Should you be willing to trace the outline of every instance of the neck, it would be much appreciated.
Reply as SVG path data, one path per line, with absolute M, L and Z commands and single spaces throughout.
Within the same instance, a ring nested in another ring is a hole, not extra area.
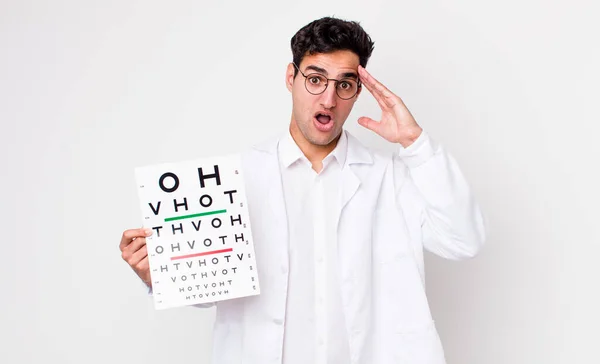
M 341 135 L 339 135 L 327 145 L 316 145 L 305 139 L 295 123 L 291 122 L 289 131 L 293 139 L 307 159 L 309 160 L 313 168 L 316 172 L 320 172 L 322 168 L 322 160 L 335 149 Z

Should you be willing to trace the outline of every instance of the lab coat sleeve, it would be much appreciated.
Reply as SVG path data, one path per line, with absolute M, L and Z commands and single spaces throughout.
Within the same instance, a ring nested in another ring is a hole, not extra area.
M 207 303 L 191 305 L 190 306 L 202 308 L 207 308 L 211 307 L 215 305 L 214 301 L 213 303 Z M 144 283 L 143 284 L 143 285 L 147 291 L 148 296 L 152 296 L 153 294 L 153 292 L 152 287 L 149 286 Z
M 457 260 L 470 258 L 476 255 L 484 243 L 486 236 L 486 231 L 484 217 L 465 178 L 459 168 L 454 158 L 450 155 L 423 131 L 416 141 L 407 148 L 400 146 L 400 150 L 396 158 L 401 160 L 400 166 L 405 169 L 404 178 L 400 193 L 408 194 L 408 200 L 413 202 L 419 209 L 423 247 L 427 250 L 444 258 Z

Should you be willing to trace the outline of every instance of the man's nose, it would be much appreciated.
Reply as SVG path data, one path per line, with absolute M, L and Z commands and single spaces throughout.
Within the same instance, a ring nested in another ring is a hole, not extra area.
M 336 106 L 337 100 L 336 86 L 334 81 L 329 81 L 333 83 L 332 84 L 328 84 L 328 86 L 321 96 L 321 103 L 324 108 L 331 108 Z

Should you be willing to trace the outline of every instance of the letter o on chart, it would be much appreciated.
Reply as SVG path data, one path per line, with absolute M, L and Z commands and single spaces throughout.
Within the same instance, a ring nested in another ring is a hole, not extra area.
M 212 197 L 209 195 L 202 195 L 199 200 L 200 204 L 204 207 L 208 207 L 212 205 Z M 206 199 L 208 199 L 208 202 L 206 203 L 204 203 L 205 198 Z
M 178 189 L 179 184 L 179 180 L 177 176 L 175 174 L 171 172 L 167 172 L 162 175 L 159 180 L 159 187 L 165 192 L 169 193 L 173 192 Z M 169 177 L 173 179 L 173 185 L 170 189 L 164 185 L 165 179 Z

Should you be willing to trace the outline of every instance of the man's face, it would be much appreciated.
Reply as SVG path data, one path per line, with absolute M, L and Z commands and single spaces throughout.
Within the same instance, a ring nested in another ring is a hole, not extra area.
M 316 95 L 309 93 L 305 86 L 306 78 L 299 72 L 294 79 L 294 64 L 289 64 L 286 75 L 286 85 L 292 94 L 293 104 L 292 117 L 290 129 L 295 140 L 301 144 L 309 143 L 316 146 L 326 146 L 336 142 L 342 130 L 343 125 L 349 114 L 358 96 L 360 88 L 355 96 L 347 100 L 341 99 L 336 92 L 335 81 L 329 81 L 326 89 L 323 93 Z M 355 53 L 345 50 L 328 53 L 323 53 L 305 56 L 298 67 L 306 75 L 317 73 L 331 79 L 343 79 L 352 78 L 357 81 L 359 60 Z

